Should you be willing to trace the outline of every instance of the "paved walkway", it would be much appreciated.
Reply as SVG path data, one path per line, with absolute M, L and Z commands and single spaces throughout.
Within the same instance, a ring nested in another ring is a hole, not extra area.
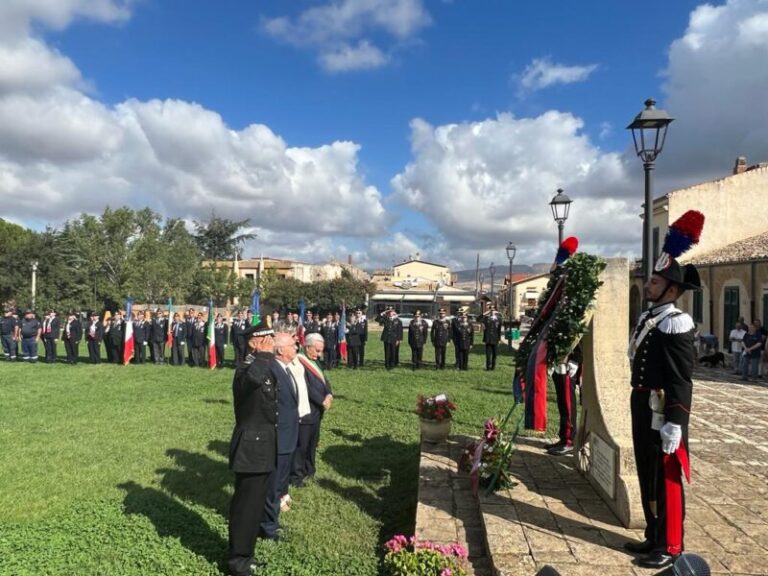
M 641 531 L 624 529 L 586 480 L 573 468 L 573 457 L 552 458 L 543 452 L 543 439 L 522 438 L 511 465 L 519 484 L 479 501 L 480 516 L 475 516 L 478 504 L 467 487 L 466 480 L 452 470 L 461 447 L 460 440 L 428 450 L 422 457 L 422 471 L 417 528 L 426 538 L 449 541 L 458 539 L 467 543 L 476 566 L 475 576 L 486 576 L 489 562 L 499 576 L 533 576 L 545 563 L 556 567 L 563 576 L 599 575 L 622 576 L 643 576 L 657 573 L 633 566 L 633 556 L 623 552 L 622 545 L 630 539 L 641 539 Z M 768 575 L 768 383 L 745 383 L 723 371 L 703 369 L 696 374 L 693 413 L 690 426 L 693 484 L 687 487 L 686 549 L 707 558 L 713 574 L 736 575 Z M 485 532 L 476 530 L 481 517 Z M 433 498 L 431 503 L 423 501 L 422 495 Z M 442 484 L 435 485 L 431 480 L 441 478 Z

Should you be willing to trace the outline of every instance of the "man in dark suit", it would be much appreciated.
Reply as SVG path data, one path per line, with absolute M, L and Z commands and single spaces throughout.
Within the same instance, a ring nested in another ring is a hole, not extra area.
M 271 364 L 271 371 L 278 388 L 278 425 L 277 470 L 270 483 L 265 510 L 265 516 L 261 524 L 260 534 L 267 539 L 278 539 L 279 518 L 280 510 L 290 507 L 290 497 L 288 493 L 288 485 L 290 470 L 294 452 L 298 444 L 299 425 L 298 406 L 298 384 L 292 374 L 288 371 L 288 367 L 297 354 L 294 339 L 289 333 L 275 333 L 275 358 Z
M 139 311 L 136 316 L 136 318 L 133 322 L 134 354 L 133 363 L 137 364 L 141 364 L 145 363 L 146 357 L 146 348 L 150 332 L 150 324 L 145 319 L 144 311 Z
M 157 308 L 155 312 L 155 318 L 151 321 L 150 336 L 151 354 L 154 364 L 164 364 L 165 345 L 167 340 L 168 328 L 168 321 L 162 309 Z
M 229 449 L 229 467 L 235 474 L 235 486 L 229 513 L 228 569 L 231 576 L 250 576 L 255 543 L 263 516 L 271 478 L 275 476 L 277 445 L 277 385 L 272 372 L 274 333 L 265 323 L 246 329 L 245 336 L 250 353 L 237 367 L 233 383 L 233 403 L 235 415 L 235 424 Z
M 60 335 L 60 322 L 55 311 L 50 309 L 43 322 L 42 335 L 45 353 L 45 363 L 56 363 L 56 343 Z
M 352 315 L 350 323 L 348 325 L 348 331 L 346 336 L 348 348 L 348 361 L 347 366 L 353 369 L 357 369 L 360 365 L 360 359 L 362 344 L 362 335 L 363 327 L 356 315 Z
M 320 333 L 326 343 L 323 358 L 326 370 L 329 370 L 335 367 L 337 359 L 336 352 L 336 346 L 338 338 L 338 325 L 334 322 L 332 313 L 329 312 L 326 316 L 325 320 L 320 327 Z
M 486 361 L 486 370 L 494 370 L 496 365 L 497 349 L 501 337 L 502 325 L 502 318 L 496 310 L 494 304 L 488 303 L 487 309 L 480 319 L 483 325 L 483 341 L 485 345 Z
M 292 462 L 290 478 L 290 485 L 301 486 L 306 478 L 313 477 L 316 469 L 315 462 L 316 449 L 319 441 L 320 427 L 324 412 L 331 407 L 333 399 L 331 385 L 319 363 L 324 349 L 324 341 L 321 335 L 314 333 L 307 336 L 305 340 L 304 353 L 297 356 L 303 376 L 303 382 L 297 378 L 300 386 L 305 385 L 307 396 L 306 409 L 310 412 L 302 414 L 302 401 L 300 397 L 299 410 L 300 420 L 298 445 Z
M 82 326 L 74 310 L 70 310 L 62 334 L 62 340 L 64 341 L 67 363 L 76 365 L 79 351 L 79 343 L 82 338 Z
M 104 337 L 104 328 L 99 318 L 99 311 L 92 311 L 90 314 L 90 321 L 86 328 L 86 339 L 90 362 L 94 364 L 99 364 L 101 361 L 101 343 Z
M 187 323 L 181 319 L 179 313 L 174 313 L 172 326 L 171 327 L 172 340 L 171 359 L 171 364 L 178 367 L 184 363 L 184 350 L 187 344 Z
M 111 320 L 109 333 L 113 352 L 113 358 L 116 364 L 123 364 L 124 337 L 125 333 L 124 323 L 121 312 L 117 311 Z

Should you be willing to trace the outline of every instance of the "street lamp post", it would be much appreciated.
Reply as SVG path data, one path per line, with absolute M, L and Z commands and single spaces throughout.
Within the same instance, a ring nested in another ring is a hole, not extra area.
M 509 279 L 507 285 L 508 326 L 508 343 L 511 351 L 512 345 L 511 331 L 512 329 L 513 315 L 512 286 L 512 269 L 513 263 L 516 253 L 516 245 L 510 241 L 506 248 L 506 252 L 509 263 Z
M 549 204 L 551 208 L 554 220 L 558 223 L 558 246 L 563 242 L 563 236 L 564 224 L 568 217 L 569 213 L 570 205 L 573 201 L 564 193 L 563 189 L 558 189 L 556 194 L 552 199 Z
M 481 301 L 483 293 L 484 275 L 482 272 L 479 276 L 479 293 L 478 300 Z M 479 301 L 479 305 L 482 313 L 482 305 Z
M 496 268 L 493 262 L 492 262 L 489 267 L 489 271 L 491 278 L 491 283 L 490 298 L 493 303 L 494 300 L 494 280 L 496 269 Z
M 652 233 L 652 173 L 656 157 L 662 152 L 668 127 L 673 120 L 666 111 L 655 108 L 656 101 L 650 98 L 645 101 L 645 109 L 639 113 L 627 128 L 632 131 L 633 140 L 637 156 L 643 161 L 645 178 L 643 245 L 643 260 L 644 282 L 648 281 L 652 273 L 653 246 Z
M 31 306 L 33 310 L 35 310 L 36 296 L 36 275 L 38 267 L 38 261 L 33 261 L 31 264 L 32 275 L 31 284 Z

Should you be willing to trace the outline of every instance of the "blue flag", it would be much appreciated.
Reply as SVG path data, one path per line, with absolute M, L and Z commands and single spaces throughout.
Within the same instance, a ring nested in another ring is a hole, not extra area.
M 260 322 L 260 291 L 257 289 L 253 291 L 252 297 L 251 310 L 253 315 L 252 318 L 252 325 L 258 325 Z

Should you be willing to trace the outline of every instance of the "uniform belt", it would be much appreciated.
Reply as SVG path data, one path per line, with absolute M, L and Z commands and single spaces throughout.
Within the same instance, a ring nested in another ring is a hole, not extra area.
M 640 386 L 632 386 L 632 390 L 635 391 L 654 391 L 662 389 L 660 388 L 655 388 Z

